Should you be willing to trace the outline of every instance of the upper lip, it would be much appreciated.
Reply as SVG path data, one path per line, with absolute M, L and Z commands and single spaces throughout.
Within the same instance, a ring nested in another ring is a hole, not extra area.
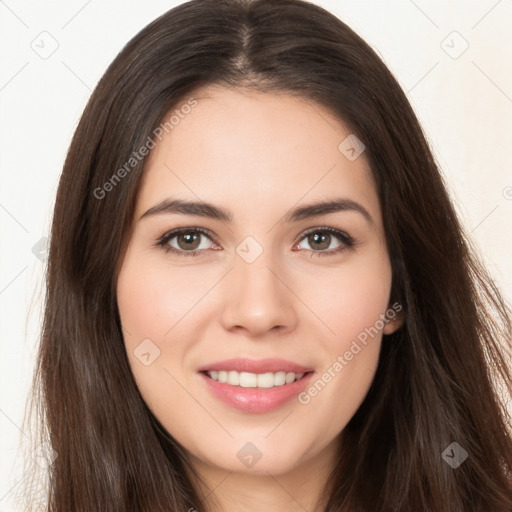
M 312 369 L 287 360 L 275 358 L 271 358 L 255 360 L 244 358 L 235 358 L 221 361 L 205 365 L 197 370 L 201 372 L 212 371 L 232 371 L 254 373 L 266 373 L 270 372 L 275 373 L 279 371 L 298 373 L 306 373 L 314 370 Z

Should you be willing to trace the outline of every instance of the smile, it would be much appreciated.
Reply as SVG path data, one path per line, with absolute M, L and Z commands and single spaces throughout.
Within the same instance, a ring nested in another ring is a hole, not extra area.
M 209 370 L 200 372 L 199 374 L 211 395 L 229 407 L 245 413 L 266 413 L 271 412 L 291 403 L 311 382 L 315 375 L 314 371 L 299 373 L 279 371 L 275 373 L 268 372 L 260 374 L 246 372 Z
M 231 385 L 246 388 L 272 388 L 287 385 L 299 380 L 304 376 L 304 373 L 298 373 L 281 371 L 275 372 L 257 373 L 241 372 L 233 371 L 207 371 L 206 373 L 212 380 Z

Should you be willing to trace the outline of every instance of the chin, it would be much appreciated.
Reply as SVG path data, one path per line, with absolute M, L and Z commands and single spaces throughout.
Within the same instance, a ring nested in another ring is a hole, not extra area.
M 214 453 L 205 454 L 206 456 L 195 455 L 203 462 L 225 471 L 248 475 L 266 475 L 271 474 L 275 476 L 291 472 L 305 461 L 305 453 L 308 447 L 287 445 L 284 449 L 282 444 L 278 445 L 263 439 L 261 441 L 237 440 L 223 446 L 219 446 L 220 452 L 218 456 Z

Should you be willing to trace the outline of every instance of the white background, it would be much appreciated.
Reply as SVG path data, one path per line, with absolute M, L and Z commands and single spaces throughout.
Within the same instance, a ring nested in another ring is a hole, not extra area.
M 20 458 L 17 454 L 18 440 L 31 434 L 21 430 L 25 402 L 32 370 L 40 318 L 44 250 L 36 257 L 31 249 L 47 234 L 58 179 L 72 134 L 91 91 L 108 65 L 127 41 L 154 18 L 181 2 L 156 0 L 150 2 L 118 0 L 56 0 L 52 1 L 0 0 L 0 167 L 1 171 L 0 202 L 1 256 L 0 277 L 1 345 L 0 368 L 0 512 L 13 511 L 12 499 L 23 477 Z M 512 223 L 512 0 L 478 0 L 396 0 L 383 2 L 375 0 L 329 1 L 314 1 L 338 16 L 363 37 L 381 56 L 401 84 L 419 117 L 440 165 L 461 218 L 506 297 L 512 299 L 511 227 Z M 52 45 L 58 48 L 50 57 L 44 54 L 52 49 Z

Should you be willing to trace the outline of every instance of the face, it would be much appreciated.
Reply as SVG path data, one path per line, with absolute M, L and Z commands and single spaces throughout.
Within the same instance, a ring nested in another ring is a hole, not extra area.
M 362 148 L 352 139 L 346 126 L 321 106 L 290 96 L 211 87 L 195 95 L 197 104 L 183 113 L 150 153 L 139 190 L 131 237 L 120 267 L 117 288 L 118 304 L 129 362 L 142 396 L 157 419 L 198 464 L 235 472 L 284 474 L 324 453 L 331 453 L 339 436 L 364 399 L 376 371 L 382 335 L 397 329 L 397 321 L 383 322 L 390 307 L 391 270 L 376 189 Z

